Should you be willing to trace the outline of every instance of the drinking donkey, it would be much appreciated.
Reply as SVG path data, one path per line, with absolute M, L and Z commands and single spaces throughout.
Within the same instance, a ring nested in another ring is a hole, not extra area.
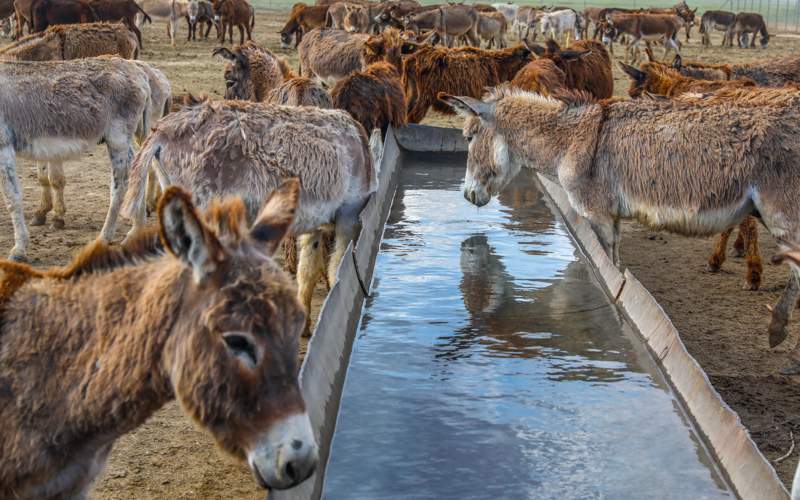
M 470 141 L 464 195 L 473 205 L 484 206 L 525 166 L 557 180 L 565 190 L 574 209 L 589 220 L 615 264 L 619 264 L 619 220 L 634 218 L 650 227 L 692 236 L 708 236 L 728 230 L 750 214 L 758 214 L 774 237 L 800 242 L 800 174 L 800 114 L 796 107 L 739 105 L 734 99 L 711 105 L 701 101 L 651 101 L 597 102 L 585 94 L 567 94 L 557 99 L 512 89 L 496 89 L 483 100 L 445 95 L 441 97 L 465 117 L 464 135 Z M 778 344 L 786 337 L 786 324 L 798 294 L 797 269 L 773 313 L 769 343 Z M 800 373 L 800 345 L 791 353 L 792 362 L 786 372 Z
M 333 285 L 340 260 L 355 232 L 359 213 L 370 194 L 376 190 L 377 181 L 365 131 L 345 111 L 307 107 L 296 107 L 260 104 L 243 101 L 210 101 L 206 100 L 187 107 L 160 120 L 134 160 L 131 170 L 131 181 L 123 208 L 125 215 L 133 219 L 130 237 L 143 227 L 145 216 L 144 197 L 147 173 L 153 159 L 161 187 L 174 184 L 191 190 L 201 206 L 216 197 L 236 195 L 243 197 L 251 221 L 270 192 L 287 177 L 298 177 L 302 185 L 297 215 L 289 231 L 299 242 L 298 283 L 301 302 L 309 311 L 314 288 L 324 270 L 322 232 L 334 224 L 335 242 L 327 274 L 328 282 Z

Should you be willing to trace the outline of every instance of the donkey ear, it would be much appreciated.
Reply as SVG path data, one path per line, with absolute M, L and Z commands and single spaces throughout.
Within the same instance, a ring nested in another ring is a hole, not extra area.
M 626 63 L 619 62 L 621 69 L 633 80 L 637 82 L 641 82 L 645 80 L 646 74 L 638 69 L 630 65 L 624 64 Z
M 588 55 L 592 52 L 589 48 L 586 50 L 577 51 L 571 50 L 562 51 L 559 55 L 562 59 L 567 60 L 572 60 L 579 59 Z
M 533 54 L 539 57 L 545 54 L 546 50 L 545 48 L 535 43 L 531 43 L 524 38 L 523 43 L 528 50 Z
M 192 202 L 190 194 L 180 188 L 173 186 L 166 190 L 159 203 L 158 208 L 159 229 L 162 242 L 169 252 L 193 270 L 195 282 L 200 283 L 208 276 L 216 270 L 218 263 L 223 259 L 223 249 L 216 237 L 202 222 Z
M 218 47 L 212 51 L 212 57 L 216 56 L 220 56 L 227 60 L 234 61 L 236 58 L 235 54 L 227 48 L 223 47 Z
M 545 43 L 546 43 L 547 51 L 550 54 L 555 54 L 559 53 L 561 49 L 557 42 L 556 41 L 552 39 L 548 39 Z
M 680 55 L 676 54 L 674 60 L 673 58 L 672 68 L 676 70 L 680 70 L 682 67 L 682 59 Z
M 292 178 L 285 181 L 271 193 L 255 222 L 251 230 L 251 237 L 258 242 L 266 245 L 266 251 L 270 256 L 275 252 L 284 237 L 288 232 L 294 220 L 299 198 L 300 182 L 298 178 Z
M 437 96 L 438 98 L 449 105 L 460 115 L 464 117 L 475 116 L 485 121 L 491 121 L 491 116 L 492 106 L 480 100 L 464 96 L 454 96 L 440 92 Z

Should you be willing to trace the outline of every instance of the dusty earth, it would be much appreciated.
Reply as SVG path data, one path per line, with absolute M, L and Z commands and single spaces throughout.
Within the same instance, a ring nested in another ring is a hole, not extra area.
M 658 299 L 676 324 L 691 353 L 698 359 L 723 397 L 739 414 L 765 455 L 772 460 L 783 455 L 791 446 L 790 431 L 800 439 L 800 400 L 795 379 L 776 374 L 797 337 L 798 325 L 795 321 L 789 341 L 774 351 L 768 348 L 765 333 L 769 318 L 765 305 L 775 303 L 786 279 L 787 267 L 765 264 L 764 284 L 758 293 L 741 290 L 745 268 L 742 259 L 731 258 L 718 275 L 706 272 L 704 263 L 713 247 L 713 239 L 690 239 L 663 233 L 656 234 L 635 224 L 626 224 L 621 257 Z M 146 424 L 117 442 L 104 472 L 93 487 L 94 498 L 144 499 L 215 498 L 263 498 L 247 468 L 221 455 L 207 435 L 196 429 L 174 402 L 155 414 Z M 48 226 L 32 227 L 29 255 L 34 266 L 63 265 L 78 248 L 98 235 L 108 204 L 109 171 L 106 150 L 99 146 L 83 159 L 66 163 L 67 229 L 55 230 Z M 161 68 L 172 81 L 174 95 L 190 92 L 220 97 L 224 89 L 222 74 L 224 61 L 210 56 L 216 41 L 180 42 L 175 50 L 167 42 L 165 23 L 159 21 L 144 28 L 145 44 L 141 58 Z M 800 46 L 797 37 L 774 37 L 766 51 L 715 48 L 701 52 L 696 39 L 684 49 L 684 58 L 719 63 L 774 57 L 796 52 Z M 280 49 L 277 35 L 287 12 L 258 12 L 254 39 L 285 57 L 296 67 L 296 51 Z M 20 161 L 19 172 L 23 184 L 26 220 L 31 221 L 39 197 L 34 164 Z M 13 234 L 8 215 L 0 215 L 0 255 L 7 255 L 13 244 Z M 798 450 L 776 466 L 783 480 L 789 484 L 798 459 Z M 454 127 L 461 126 L 458 118 L 430 112 L 424 123 Z M 615 65 L 616 93 L 624 96 L 628 81 Z M 768 235 L 762 234 L 762 249 L 767 263 L 775 248 Z M 321 286 L 315 299 L 314 315 L 325 294 Z M 121 222 L 118 237 L 127 231 L 127 224 Z

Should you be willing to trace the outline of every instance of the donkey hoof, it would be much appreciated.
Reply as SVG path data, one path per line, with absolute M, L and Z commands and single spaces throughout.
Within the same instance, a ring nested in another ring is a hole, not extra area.
M 721 266 L 719 263 L 715 262 L 709 262 L 706 267 L 707 271 L 711 273 L 715 273 L 719 272 Z
M 789 376 L 796 375 L 800 375 L 800 361 L 792 360 L 789 365 L 779 370 L 780 374 Z
M 45 224 L 46 222 L 46 213 L 36 212 L 34 215 L 33 219 L 30 224 L 32 226 L 41 226 Z
M 26 255 L 14 252 L 12 252 L 9 256 L 8 260 L 19 263 L 27 263 L 28 261 Z
M 756 291 L 759 289 L 760 285 L 760 281 L 755 281 L 751 282 L 749 281 L 745 281 L 742 287 L 743 291 Z
M 52 222 L 51 227 L 53 229 L 60 230 L 65 228 L 65 222 L 63 218 L 61 218 L 55 217 Z

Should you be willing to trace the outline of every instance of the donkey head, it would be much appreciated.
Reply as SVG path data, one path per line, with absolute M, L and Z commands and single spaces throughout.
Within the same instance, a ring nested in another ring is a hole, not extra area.
M 255 86 L 251 72 L 250 61 L 248 57 L 239 46 L 231 50 L 224 47 L 220 47 L 214 50 L 210 55 L 223 57 L 230 62 L 225 67 L 225 99 L 233 99 L 257 101 Z
M 367 15 L 364 6 L 345 4 L 345 15 L 343 19 L 343 26 L 345 31 L 353 33 L 359 31 L 360 26 L 362 23 L 362 19 Z
M 465 118 L 463 133 L 468 142 L 468 156 L 464 190 L 464 198 L 479 207 L 485 205 L 507 185 L 520 171 L 521 164 L 513 159 L 504 138 L 495 131 L 495 113 L 496 103 L 491 101 L 486 102 L 469 97 L 455 96 L 440 93 L 438 97 L 449 105 L 459 114 Z
M 260 487 L 281 489 L 291 487 L 311 476 L 318 460 L 318 450 L 298 383 L 298 340 L 305 323 L 305 314 L 292 281 L 271 257 L 293 222 L 299 194 L 299 181 L 292 178 L 273 192 L 252 227 L 246 227 L 244 204 L 239 200 L 211 205 L 203 221 L 193 205 L 189 194 L 178 188 L 169 188 L 160 201 L 158 210 L 161 238 L 166 250 L 183 265 L 180 313 L 173 321 L 173 333 L 164 348 L 164 363 L 175 395 L 185 412 L 210 433 L 222 449 L 248 462 Z
M 198 0 L 191 0 L 187 7 L 187 17 L 188 15 L 190 25 L 194 25 L 196 23 L 199 11 L 199 4 Z

